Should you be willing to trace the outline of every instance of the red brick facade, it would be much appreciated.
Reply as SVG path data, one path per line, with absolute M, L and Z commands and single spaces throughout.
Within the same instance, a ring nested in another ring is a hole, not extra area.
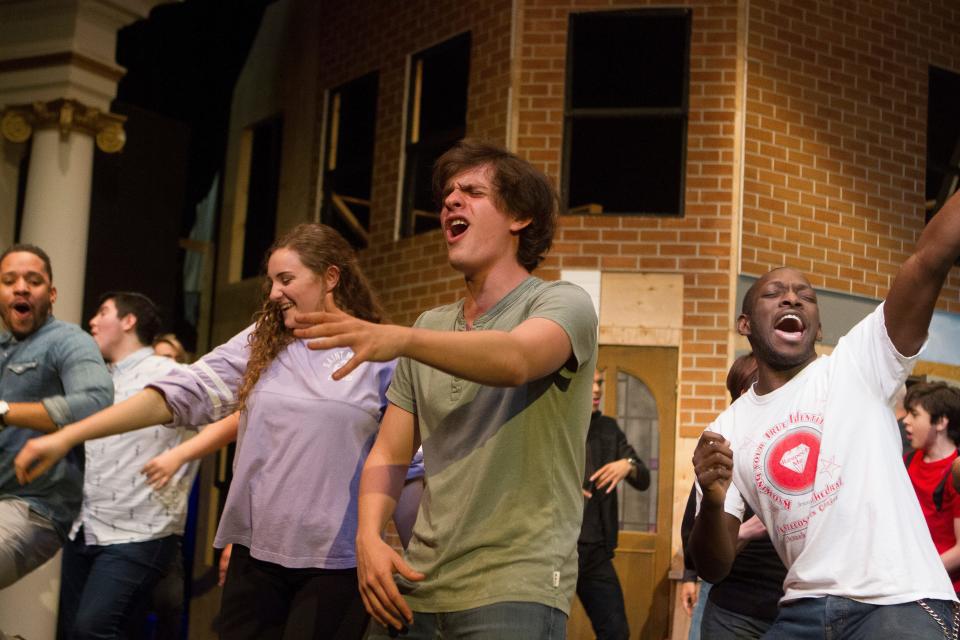
M 786 263 L 809 272 L 816 287 L 880 298 L 922 229 L 928 63 L 960 72 L 960 8 L 949 0 L 922 3 L 862 2 L 857 3 L 752 1 L 745 11 L 735 0 L 671 3 L 693 10 L 685 208 L 684 218 L 579 215 L 564 217 L 552 252 L 538 274 L 555 279 L 563 268 L 682 273 L 685 283 L 679 424 L 704 426 L 726 403 L 723 385 L 728 348 L 732 274 L 757 275 Z M 529 0 L 482 2 L 407 2 L 384 11 L 380 2 L 328 2 L 318 33 L 321 43 L 320 86 L 328 89 L 376 68 L 381 72 L 374 174 L 372 243 L 362 258 L 394 321 L 410 324 L 422 310 L 455 299 L 462 283 L 447 266 L 439 233 L 394 241 L 403 136 L 406 56 L 464 31 L 473 32 L 467 131 L 472 136 L 509 144 L 558 182 L 561 172 L 567 28 L 569 12 L 640 8 L 648 3 L 576 0 Z M 742 265 L 735 264 L 739 174 L 738 91 L 744 91 Z M 960 312 L 960 273 L 954 270 L 940 304 L 943 310 Z M 745 56 L 744 72 L 738 85 L 738 63 Z
M 900 264 L 910 254 L 925 221 L 924 198 L 928 64 L 960 72 L 960 5 L 949 0 L 926 2 L 781 2 L 769 0 L 750 3 L 742 273 L 757 274 L 784 262 L 810 273 L 814 286 L 877 298 L 884 296 Z M 960 313 L 960 271 L 954 269 L 940 302 L 940 309 Z

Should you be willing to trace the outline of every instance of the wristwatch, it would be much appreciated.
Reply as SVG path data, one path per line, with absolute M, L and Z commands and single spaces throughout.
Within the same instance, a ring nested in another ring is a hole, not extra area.
M 5 417 L 8 412 L 10 408 L 8 403 L 6 401 L 0 400 L 0 429 L 4 429 L 7 425 Z
M 638 466 L 639 462 L 636 458 L 632 457 L 628 457 L 627 460 L 631 467 L 635 468 Z

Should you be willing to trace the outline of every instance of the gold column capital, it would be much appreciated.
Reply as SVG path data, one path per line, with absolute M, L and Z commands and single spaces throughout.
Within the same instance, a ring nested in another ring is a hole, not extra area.
M 21 143 L 29 139 L 34 130 L 58 128 L 63 138 L 67 137 L 71 131 L 83 132 L 94 137 L 98 148 L 105 153 L 115 153 L 121 151 L 125 144 L 126 139 L 123 125 L 126 120 L 125 116 L 104 112 L 97 108 L 88 106 L 72 99 L 58 99 L 47 102 L 38 101 L 27 105 L 12 105 L 3 109 L 0 119 L 0 131 L 5 139 L 15 143 Z

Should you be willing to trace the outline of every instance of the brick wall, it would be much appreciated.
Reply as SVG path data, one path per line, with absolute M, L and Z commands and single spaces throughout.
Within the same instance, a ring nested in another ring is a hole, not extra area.
M 387 12 L 378 1 L 328 3 L 331 11 L 321 19 L 321 88 L 331 88 L 376 68 L 380 76 L 370 249 L 360 257 L 393 322 L 411 324 L 421 311 L 456 299 L 463 283 L 447 265 L 443 243 L 439 231 L 393 242 L 401 173 L 399 164 L 405 137 L 404 106 L 407 56 L 470 29 L 472 39 L 467 117 L 468 135 L 505 144 L 510 80 L 511 0 L 464 2 L 448 1 L 393 3 Z
M 841 292 L 879 298 L 885 295 L 900 264 L 910 254 L 925 222 L 924 197 L 928 64 L 960 72 L 960 6 L 953 0 L 920 2 L 868 1 L 838 3 L 830 1 L 788 2 L 761 0 L 750 3 L 743 239 L 743 273 L 757 275 L 785 263 L 810 273 L 814 286 Z M 939 308 L 960 313 L 960 271 L 953 269 Z
M 551 280 L 564 268 L 682 272 L 686 280 L 680 424 L 705 424 L 724 406 L 723 379 L 726 366 L 734 145 L 733 140 L 736 46 L 736 1 L 695 3 L 691 57 L 691 105 L 688 134 L 685 218 L 565 216 L 552 253 L 537 275 Z M 404 121 L 405 56 L 470 28 L 473 34 L 468 115 L 468 134 L 502 143 L 508 140 L 507 120 L 510 80 L 511 1 L 428 3 L 406 3 L 387 16 L 378 16 L 370 2 L 339 3 L 321 28 L 321 87 L 330 88 L 377 67 L 381 71 L 374 173 L 372 242 L 362 259 L 394 322 L 411 323 L 423 309 L 457 299 L 463 282 L 449 269 L 438 232 L 393 242 Z M 567 21 L 569 12 L 645 6 L 635 3 L 533 1 L 521 3 L 517 43 L 517 150 L 559 183 L 562 142 Z
M 568 17 L 571 12 L 666 6 L 690 7 L 693 11 L 690 65 L 690 105 L 688 125 L 685 215 L 682 219 L 633 216 L 565 216 L 552 253 L 542 268 L 542 277 L 557 277 L 561 268 L 671 272 L 684 274 L 684 328 L 681 351 L 679 424 L 706 426 L 726 404 L 724 385 L 727 351 L 730 258 L 736 82 L 737 2 L 636 3 L 539 0 L 525 3 L 520 44 L 519 151 L 559 183 L 561 171 L 565 73 Z
M 742 267 L 732 262 L 738 173 L 736 140 L 738 13 L 737 0 L 701 0 L 683 3 L 616 2 L 612 0 L 524 0 L 515 3 L 510 0 L 411 2 L 391 6 L 388 12 L 375 0 L 325 2 L 318 24 L 320 89 L 331 88 L 377 68 L 380 77 L 370 248 L 361 257 L 394 322 L 411 323 L 422 310 L 458 298 L 462 281 L 448 268 L 438 232 L 393 241 L 405 124 L 403 119 L 407 56 L 464 31 L 473 32 L 467 133 L 497 142 L 515 141 L 516 149 L 559 183 L 561 169 L 567 25 L 570 12 L 669 6 L 688 7 L 693 11 L 685 211 L 681 219 L 631 216 L 564 216 L 553 251 L 537 275 L 555 279 L 563 268 L 671 272 L 684 274 L 684 330 L 681 348 L 680 425 L 703 426 L 727 405 L 723 385 L 729 345 L 731 273 L 759 274 L 785 263 L 808 271 L 817 287 L 880 298 L 922 229 L 927 67 L 930 62 L 960 72 L 960 11 L 951 0 L 914 3 L 863 1 L 854 3 L 753 1 L 739 35 L 745 37 L 747 66 L 745 102 Z M 960 274 L 953 270 L 940 308 L 960 312 Z M 513 92 L 511 96 L 511 34 L 516 34 Z M 515 135 L 507 118 L 511 99 L 515 105 Z

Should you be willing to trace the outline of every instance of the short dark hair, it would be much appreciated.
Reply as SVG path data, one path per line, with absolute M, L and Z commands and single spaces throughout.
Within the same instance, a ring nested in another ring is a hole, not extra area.
M 942 381 L 917 383 L 910 386 L 904 399 L 904 408 L 909 411 L 918 406 L 922 407 L 930 416 L 931 423 L 935 423 L 946 417 L 948 421 L 947 430 L 949 438 L 956 444 L 960 444 L 960 390 Z
M 0 264 L 10 253 L 21 252 L 26 252 L 34 254 L 42 260 L 49 279 L 51 283 L 53 282 L 51 261 L 47 253 L 42 249 L 36 245 L 25 243 L 16 243 L 7 248 L 0 256 Z
M 531 220 L 530 224 L 520 231 L 517 255 L 518 262 L 529 272 L 533 271 L 545 257 L 551 246 L 557 223 L 559 196 L 548 178 L 528 162 L 499 146 L 477 140 L 463 139 L 441 156 L 435 163 L 432 182 L 434 196 L 438 210 L 442 208 L 444 191 L 449 181 L 465 171 L 482 166 L 490 166 L 493 172 L 494 203 L 503 210 L 519 220 Z
M 151 345 L 154 338 L 160 331 L 161 323 L 160 314 L 154 302 L 147 296 L 137 292 L 117 291 L 104 293 L 99 299 L 98 306 L 112 299 L 117 310 L 117 317 L 122 318 L 133 313 L 137 320 L 135 329 L 139 342 L 145 346 Z
M 791 270 L 801 274 L 805 280 L 809 280 L 805 274 L 799 269 L 785 265 L 771 269 L 754 281 L 747 290 L 742 301 L 741 310 L 741 314 L 746 315 L 752 314 L 756 300 L 758 291 L 761 284 L 767 276 L 777 271 L 784 270 Z
M 732 400 L 736 400 L 747 389 L 757 380 L 758 363 L 752 351 L 735 359 L 728 372 L 726 380 L 726 387 L 730 395 Z

